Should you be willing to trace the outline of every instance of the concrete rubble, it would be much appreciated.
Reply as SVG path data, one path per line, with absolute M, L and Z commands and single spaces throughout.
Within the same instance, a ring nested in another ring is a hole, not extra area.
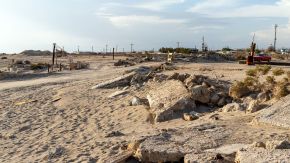
M 256 118 L 254 120 L 255 123 L 271 125 L 273 126 L 286 128 L 289 129 L 290 129 L 290 118 L 289 120 L 290 114 L 290 95 L 288 95 L 277 102 L 273 105 L 261 111 L 260 112 Z
M 214 148 L 219 146 L 222 141 L 220 140 L 229 135 L 229 131 L 226 131 L 223 127 L 219 126 L 205 125 L 194 127 L 186 129 L 178 130 L 171 130 L 165 131 L 159 134 L 145 139 L 140 144 L 136 149 L 134 153 L 134 157 L 135 157 L 142 162 L 170 162 L 183 161 L 185 156 L 192 153 L 203 153 L 203 150 Z
M 175 80 L 169 80 L 156 85 L 148 94 L 147 97 L 149 103 L 150 109 L 150 111 L 154 114 L 155 118 L 155 122 L 161 122 L 175 118 L 177 114 L 183 113 L 186 109 L 190 109 L 191 111 L 196 108 L 194 101 L 190 99 L 189 93 L 188 92 L 186 88 L 183 84 L 182 82 Z

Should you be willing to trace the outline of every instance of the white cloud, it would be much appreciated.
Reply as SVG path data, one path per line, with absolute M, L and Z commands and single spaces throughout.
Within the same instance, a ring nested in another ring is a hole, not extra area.
M 209 17 L 219 18 L 234 17 L 290 17 L 290 0 L 281 0 L 271 5 L 259 5 L 259 4 L 244 6 L 240 7 L 240 0 L 221 0 L 217 1 L 211 0 L 205 0 L 202 2 L 198 3 L 189 9 L 188 12 L 196 13 L 205 15 Z
M 147 2 L 134 5 L 131 6 L 134 7 L 141 8 L 154 11 L 160 11 L 164 9 L 169 6 L 176 4 L 180 4 L 185 2 L 185 0 L 157 0 L 159 1 L 156 0 L 152 1 Z
M 147 16 L 133 15 L 130 15 L 126 16 L 111 16 L 107 17 L 111 23 L 115 26 L 120 27 L 126 27 L 134 25 L 143 24 L 182 24 L 186 22 L 186 20 L 182 19 L 170 19 L 162 18 L 158 16 Z

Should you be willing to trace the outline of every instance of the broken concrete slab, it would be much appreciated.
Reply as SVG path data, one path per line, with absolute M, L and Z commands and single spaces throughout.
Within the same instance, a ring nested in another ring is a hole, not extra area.
M 165 81 L 159 84 L 155 85 L 153 89 L 148 93 L 147 97 L 151 110 L 150 110 L 155 116 L 155 122 L 161 122 L 169 120 L 174 118 L 178 118 L 175 116 L 180 116 L 183 114 L 179 115 L 179 114 L 186 110 L 193 110 L 196 106 L 193 100 L 190 99 L 189 93 L 185 87 L 182 82 L 175 80 L 168 80 L 170 81 Z
M 221 154 L 228 155 L 234 154 L 240 150 L 248 147 L 250 145 L 246 144 L 231 144 L 229 145 L 225 145 L 218 148 L 206 150 L 206 152 L 215 153 Z
M 247 148 L 249 149 L 244 149 L 237 152 L 236 158 L 235 161 L 241 163 L 250 163 L 254 162 L 256 163 L 275 162 L 279 162 L 284 163 L 289 162 L 290 158 L 290 150 L 284 149 L 283 150 L 279 149 L 273 150 L 269 150 L 262 148 Z
M 220 110 L 223 112 L 231 112 L 244 111 L 244 109 L 240 104 L 236 103 L 231 103 L 226 105 Z
M 205 124 L 189 128 L 170 131 L 165 131 L 157 135 L 149 137 L 142 142 L 140 144 L 136 151 L 134 156 L 142 162 L 167 162 L 182 161 L 185 155 L 192 153 L 203 153 L 204 150 L 209 149 L 215 148 L 219 146 L 224 143 L 225 137 L 229 136 L 231 131 L 227 130 L 220 126 L 216 126 L 208 124 Z
M 108 88 L 124 87 L 129 85 L 132 78 L 136 73 L 137 72 L 133 72 L 126 74 L 111 80 L 106 81 L 98 84 L 98 85 L 92 87 L 91 89 Z
M 206 153 L 194 153 L 188 154 L 184 156 L 184 163 L 232 163 L 233 161 L 229 159 L 228 159 L 220 154 L 212 153 L 204 152 Z
M 206 86 L 199 85 L 194 87 L 193 87 L 191 91 L 192 93 L 192 97 L 193 99 L 202 103 L 206 104 L 210 102 L 210 92 Z
M 277 102 L 273 105 L 261 111 L 260 112 L 257 117 L 252 121 L 255 123 L 266 124 L 279 127 L 282 127 L 290 129 L 290 95 L 289 95 Z
M 115 98 L 119 96 L 128 94 L 128 91 L 122 91 L 124 90 L 120 91 L 117 91 L 109 95 L 108 98 Z

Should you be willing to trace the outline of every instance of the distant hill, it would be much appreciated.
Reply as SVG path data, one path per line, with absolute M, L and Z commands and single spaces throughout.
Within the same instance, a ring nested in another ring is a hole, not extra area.
M 19 54 L 30 56 L 43 56 L 52 55 L 52 52 L 48 51 L 34 50 L 26 50 L 22 52 Z

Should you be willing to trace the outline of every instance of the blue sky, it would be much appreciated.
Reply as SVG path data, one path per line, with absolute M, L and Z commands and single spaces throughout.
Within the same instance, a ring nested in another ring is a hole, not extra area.
M 90 50 L 93 45 L 96 51 L 101 51 L 108 44 L 109 48 L 116 47 L 129 51 L 131 42 L 135 44 L 133 49 L 138 50 L 158 49 L 163 46 L 170 47 L 176 47 L 176 42 L 179 41 L 183 47 L 194 47 L 195 45 L 200 48 L 202 35 L 204 35 L 210 49 L 216 49 L 228 46 L 235 48 L 244 48 L 249 46 L 252 37 L 255 32 L 257 41 L 259 48 L 265 48 L 273 42 L 274 28 L 274 24 L 279 24 L 278 39 L 278 47 L 290 47 L 290 0 L 186 0 L 70 0 L 0 0 L 0 18 L 1 22 L 0 29 L 0 52 L 19 52 L 26 49 L 31 49 L 50 50 L 53 42 L 65 47 L 69 51 L 76 51 L 78 44 L 82 51 Z

